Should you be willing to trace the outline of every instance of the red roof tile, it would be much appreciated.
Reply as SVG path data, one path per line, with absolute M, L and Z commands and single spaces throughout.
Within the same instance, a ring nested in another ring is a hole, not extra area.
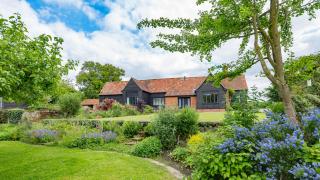
M 99 103 L 99 99 L 86 99 L 82 101 L 81 104 L 82 106 L 91 105 L 98 105 Z
M 143 80 L 139 80 L 133 79 L 136 84 L 143 90 L 150 93 L 167 93 L 164 95 L 169 96 L 195 95 L 194 92 L 207 78 L 203 76 L 201 77 L 189 77 L 171 78 L 155 79 Z M 107 82 L 104 86 L 99 95 L 111 95 L 122 94 L 122 91 L 125 87 L 128 81 L 124 81 L 120 82 Z M 247 89 L 246 81 L 244 76 L 240 76 L 231 80 L 226 79 L 221 82 L 222 86 L 228 89 L 241 90 Z

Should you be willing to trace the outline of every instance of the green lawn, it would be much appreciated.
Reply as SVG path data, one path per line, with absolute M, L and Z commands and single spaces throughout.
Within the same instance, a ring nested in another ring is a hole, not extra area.
M 199 121 L 204 122 L 219 122 L 223 120 L 225 112 L 200 112 L 199 115 Z M 111 120 L 133 121 L 149 121 L 153 119 L 156 114 L 148 114 L 150 115 L 146 115 L 128 116 L 120 117 L 106 118 L 106 120 Z M 259 113 L 257 114 L 260 120 L 265 118 L 265 114 L 263 113 Z
M 85 150 L 75 149 L 69 149 L 58 147 L 50 147 L 24 144 L 20 142 L 5 142 L 0 142 L 0 179 L 153 179 L 175 179 L 164 168 L 151 163 L 148 160 L 124 154 L 112 152 Z

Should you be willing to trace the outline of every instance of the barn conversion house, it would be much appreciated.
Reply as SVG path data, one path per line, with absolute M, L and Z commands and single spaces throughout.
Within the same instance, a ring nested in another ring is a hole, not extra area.
M 219 87 L 215 87 L 210 83 L 206 82 L 207 77 L 191 77 L 169 78 L 155 79 L 139 80 L 132 78 L 128 81 L 114 82 L 107 82 L 102 89 L 99 95 L 99 101 L 102 102 L 105 98 L 113 99 L 123 104 L 137 105 L 141 101 L 156 108 L 163 107 L 180 107 L 178 108 L 189 107 L 195 108 L 201 111 L 223 111 L 226 106 L 226 102 L 231 100 L 226 95 L 228 89 L 231 89 L 238 93 L 242 91 L 247 91 L 248 87 L 246 81 L 245 76 L 241 75 L 233 79 L 224 79 Z

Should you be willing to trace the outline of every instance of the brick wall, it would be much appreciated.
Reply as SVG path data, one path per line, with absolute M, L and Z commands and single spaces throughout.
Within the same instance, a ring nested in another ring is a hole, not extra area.
M 178 105 L 178 97 L 165 97 L 165 106 L 168 107 L 177 107 Z
M 195 108 L 196 109 L 197 104 L 197 100 L 196 96 L 192 96 L 190 99 L 191 103 L 191 108 Z

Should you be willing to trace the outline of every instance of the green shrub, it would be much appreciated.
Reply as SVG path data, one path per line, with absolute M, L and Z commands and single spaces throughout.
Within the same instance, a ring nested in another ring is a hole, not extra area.
M 154 123 L 148 123 L 148 125 L 144 127 L 144 135 L 147 136 L 154 136 L 155 134 L 155 130 Z
M 318 144 L 316 144 L 310 147 L 309 147 L 305 145 L 303 151 L 304 149 L 303 158 L 306 163 L 307 162 L 311 163 L 314 162 L 320 162 L 320 143 Z
M 129 105 L 125 105 L 122 110 L 122 116 L 130 116 L 139 115 L 140 113 L 136 108 L 136 107 Z
M 133 155 L 141 157 L 154 157 L 160 154 L 161 150 L 161 143 L 159 139 L 155 137 L 149 137 L 136 144 L 135 146 L 132 153 Z
M 124 107 L 123 106 L 123 105 L 117 102 L 115 103 L 113 103 L 113 104 L 109 111 L 112 113 L 110 113 L 112 117 L 118 117 L 122 116 Z
M 130 138 L 131 138 L 139 133 L 139 132 L 142 128 L 142 124 L 141 126 L 138 122 L 130 121 L 126 121 L 122 126 L 123 133 L 125 137 Z
M 116 133 L 118 134 L 116 135 L 121 135 L 123 133 L 122 130 L 121 126 L 120 126 L 119 122 L 115 121 L 107 121 L 103 122 L 103 131 L 112 131 Z
M 152 121 L 155 131 L 155 136 L 157 136 L 161 142 L 163 148 L 166 149 L 173 149 L 175 146 L 177 141 L 176 136 L 176 111 L 171 109 L 162 109 L 158 114 L 158 115 L 153 123 Z
M 10 141 L 14 140 L 13 141 L 21 139 L 20 138 L 19 127 L 17 125 L 7 124 L 1 124 L 0 127 L 0 141 Z
M 274 113 L 276 113 L 283 114 L 284 112 L 284 106 L 282 102 L 274 102 L 269 105 L 269 109 Z
M 170 157 L 176 161 L 184 163 L 189 155 L 190 155 L 190 151 L 187 148 L 183 147 L 177 147 L 170 153 Z
M 0 124 L 4 123 L 8 123 L 7 115 L 7 111 L 5 110 L 0 110 Z
M 113 142 L 116 140 L 117 136 L 117 134 L 111 131 L 106 131 L 104 132 L 95 132 L 83 134 L 79 137 L 73 142 L 71 143 L 72 147 L 85 148 L 92 148 L 97 146 L 101 146 L 106 143 Z
M 150 114 L 154 113 L 154 111 L 153 107 L 149 105 L 145 105 L 143 109 L 143 114 Z
M 36 130 L 32 130 L 27 133 L 27 138 L 28 136 L 27 142 L 29 142 L 35 144 L 39 144 L 53 142 L 57 142 L 58 138 L 58 132 L 54 130 L 44 129 L 34 129 Z
M 7 110 L 7 116 L 8 122 L 13 124 L 17 124 L 21 121 L 23 113 L 24 113 L 24 110 L 20 109 L 9 109 L 11 110 Z
M 81 99 L 79 95 L 80 94 L 74 93 L 69 93 L 71 94 L 66 94 L 61 96 L 59 99 L 58 103 L 61 110 L 67 118 L 73 116 L 77 114 L 80 108 Z
M 198 114 L 194 109 L 188 108 L 183 108 L 182 110 L 178 112 L 176 120 L 176 135 L 179 141 L 180 140 L 185 140 L 191 135 L 195 134 L 198 130 L 198 119 L 199 115 Z
M 258 119 L 258 116 L 256 115 L 257 111 L 256 106 L 255 108 L 252 104 L 246 103 L 234 103 L 233 106 L 232 110 L 229 109 L 225 115 L 223 123 L 225 124 L 223 125 L 237 126 L 248 127 L 252 127 L 257 119 Z

